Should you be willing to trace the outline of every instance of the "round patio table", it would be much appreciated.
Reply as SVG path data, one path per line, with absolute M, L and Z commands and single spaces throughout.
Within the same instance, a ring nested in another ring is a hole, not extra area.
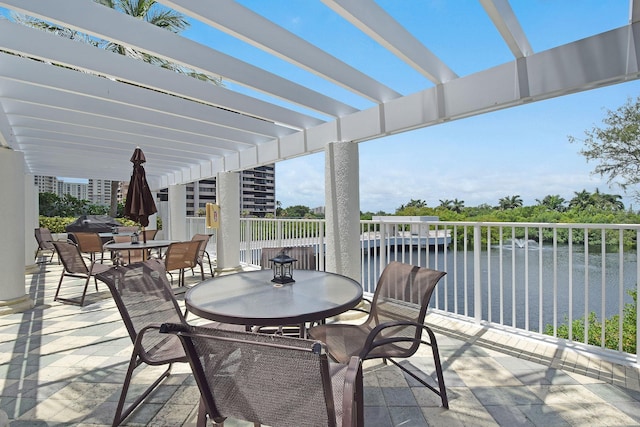
M 147 242 L 139 241 L 138 243 L 126 242 L 118 242 L 108 243 L 104 245 L 104 249 L 113 251 L 120 250 L 128 250 L 151 249 L 155 249 L 160 248 L 167 247 L 175 241 L 171 240 L 148 240 Z
M 114 252 L 119 251 L 123 251 L 144 250 L 148 251 L 151 249 L 161 249 L 170 246 L 171 243 L 176 242 L 172 240 L 149 240 L 146 242 L 140 241 L 137 243 L 133 243 L 129 241 L 125 242 L 115 242 L 107 243 L 102 247 L 106 250 L 112 251 Z M 148 252 L 146 252 L 144 258 L 148 258 Z
M 294 270 L 295 283 L 279 284 L 271 282 L 273 275 L 272 270 L 260 270 L 250 272 L 235 273 L 206 280 L 191 288 L 185 295 L 185 301 L 188 311 L 203 318 L 219 322 L 252 326 L 276 326 L 290 324 L 303 324 L 307 322 L 318 321 L 340 314 L 357 305 L 361 300 L 363 292 L 359 283 L 345 276 L 327 272 L 308 270 Z

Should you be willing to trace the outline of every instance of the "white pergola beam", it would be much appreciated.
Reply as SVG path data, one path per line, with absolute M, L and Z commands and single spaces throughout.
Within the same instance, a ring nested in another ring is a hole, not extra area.
M 409 32 L 374 2 L 366 0 L 321 0 L 325 4 L 348 21 L 412 67 L 435 84 L 446 82 L 458 78 L 457 74 L 453 71 Z
M 276 105 L 205 82 L 122 55 L 116 55 L 110 52 L 60 37 L 56 35 L 34 29 L 5 20 L 0 20 L 0 46 L 4 49 L 25 56 L 39 59 L 43 61 L 67 66 L 91 73 L 104 76 L 206 104 L 220 107 L 294 128 L 302 129 L 321 124 L 322 120 Z
M 509 0 L 480 0 L 481 4 L 513 54 L 515 58 L 522 58 L 532 55 L 533 51 L 523 30 L 508 1 Z
M 214 8 L 210 4 L 197 0 L 158 0 L 163 4 L 182 13 L 209 25 L 298 66 L 312 73 L 320 76 L 344 88 L 377 103 L 388 101 L 400 97 L 399 93 L 385 86 L 363 73 L 299 37 L 232 0 L 217 0 Z
M 331 116 L 338 117 L 354 112 L 354 108 L 317 92 L 230 56 L 162 29 L 98 4 L 90 0 L 49 0 L 45 2 L 37 0 L 1 0 L 1 5 L 26 14 L 58 24 L 86 34 L 146 52 L 156 56 L 210 75 L 219 75 L 226 79 L 304 107 Z

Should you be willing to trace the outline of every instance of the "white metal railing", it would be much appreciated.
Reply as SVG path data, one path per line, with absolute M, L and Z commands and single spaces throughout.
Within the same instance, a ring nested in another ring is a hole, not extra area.
M 469 318 L 476 322 L 558 337 L 566 330 L 570 341 L 587 344 L 594 333 L 600 338 L 600 350 L 630 358 L 623 350 L 622 326 L 626 306 L 633 302 L 628 290 L 639 291 L 640 266 L 637 243 L 640 238 L 640 225 L 626 224 L 481 223 L 475 222 L 392 222 L 386 221 L 361 221 L 361 282 L 365 292 L 372 292 L 383 269 L 392 260 L 438 269 L 448 272 L 432 295 L 431 305 L 433 309 Z M 242 218 L 241 223 L 241 262 L 259 265 L 261 247 L 314 245 L 318 256 L 318 267 L 324 270 L 325 220 L 297 219 L 266 219 Z M 607 340 L 617 342 L 615 350 L 605 350 Z M 618 328 L 617 336 L 611 336 L 614 322 Z M 590 323 L 589 318 L 595 315 L 597 320 Z M 635 361 L 640 360 L 636 346 Z M 636 344 L 639 328 L 636 324 Z M 594 324 L 598 330 L 590 330 Z

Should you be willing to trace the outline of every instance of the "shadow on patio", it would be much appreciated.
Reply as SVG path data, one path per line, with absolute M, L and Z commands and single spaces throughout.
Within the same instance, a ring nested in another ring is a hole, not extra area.
M 527 425 L 533 426 L 596 425 L 640 425 L 640 386 L 637 367 L 625 367 L 585 356 L 574 351 L 466 323 L 437 314 L 426 317 L 438 337 L 450 405 L 449 411 L 439 407 L 439 398 L 393 366 L 374 361 L 365 363 L 365 426 L 452 426 Z M 11 426 L 110 425 L 131 352 L 132 346 L 119 314 L 104 284 L 99 284 L 99 293 L 90 287 L 84 308 L 53 302 L 53 295 L 61 269 L 57 264 L 45 264 L 37 273 L 25 275 L 26 289 L 37 305 L 29 312 L 0 316 L 0 409 L 8 415 Z M 142 406 L 127 419 L 124 425 L 195 426 L 198 391 L 188 366 L 177 364 L 169 378 Z M 403 362 L 407 367 L 434 373 L 429 349 L 424 347 L 412 358 Z M 151 381 L 153 370 L 162 368 L 144 367 L 134 379 L 133 388 Z M 187 285 L 196 284 L 199 276 L 187 274 Z M 226 426 L 253 425 L 228 419 Z M 70 279 L 65 286 L 80 287 Z M 199 319 L 192 315 L 189 320 L 197 324 Z

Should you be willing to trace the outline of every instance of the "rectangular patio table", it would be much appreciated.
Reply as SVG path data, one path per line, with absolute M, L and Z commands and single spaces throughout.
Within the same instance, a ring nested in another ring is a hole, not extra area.
M 224 323 L 244 325 L 248 327 L 259 326 L 303 325 L 307 322 L 319 321 L 342 313 L 356 306 L 362 299 L 363 291 L 359 283 L 348 277 L 328 272 L 308 270 L 294 270 L 295 283 L 279 284 L 271 282 L 273 275 L 272 270 L 259 270 L 221 276 L 203 281 L 187 291 L 185 295 L 185 303 L 188 311 L 203 318 Z

